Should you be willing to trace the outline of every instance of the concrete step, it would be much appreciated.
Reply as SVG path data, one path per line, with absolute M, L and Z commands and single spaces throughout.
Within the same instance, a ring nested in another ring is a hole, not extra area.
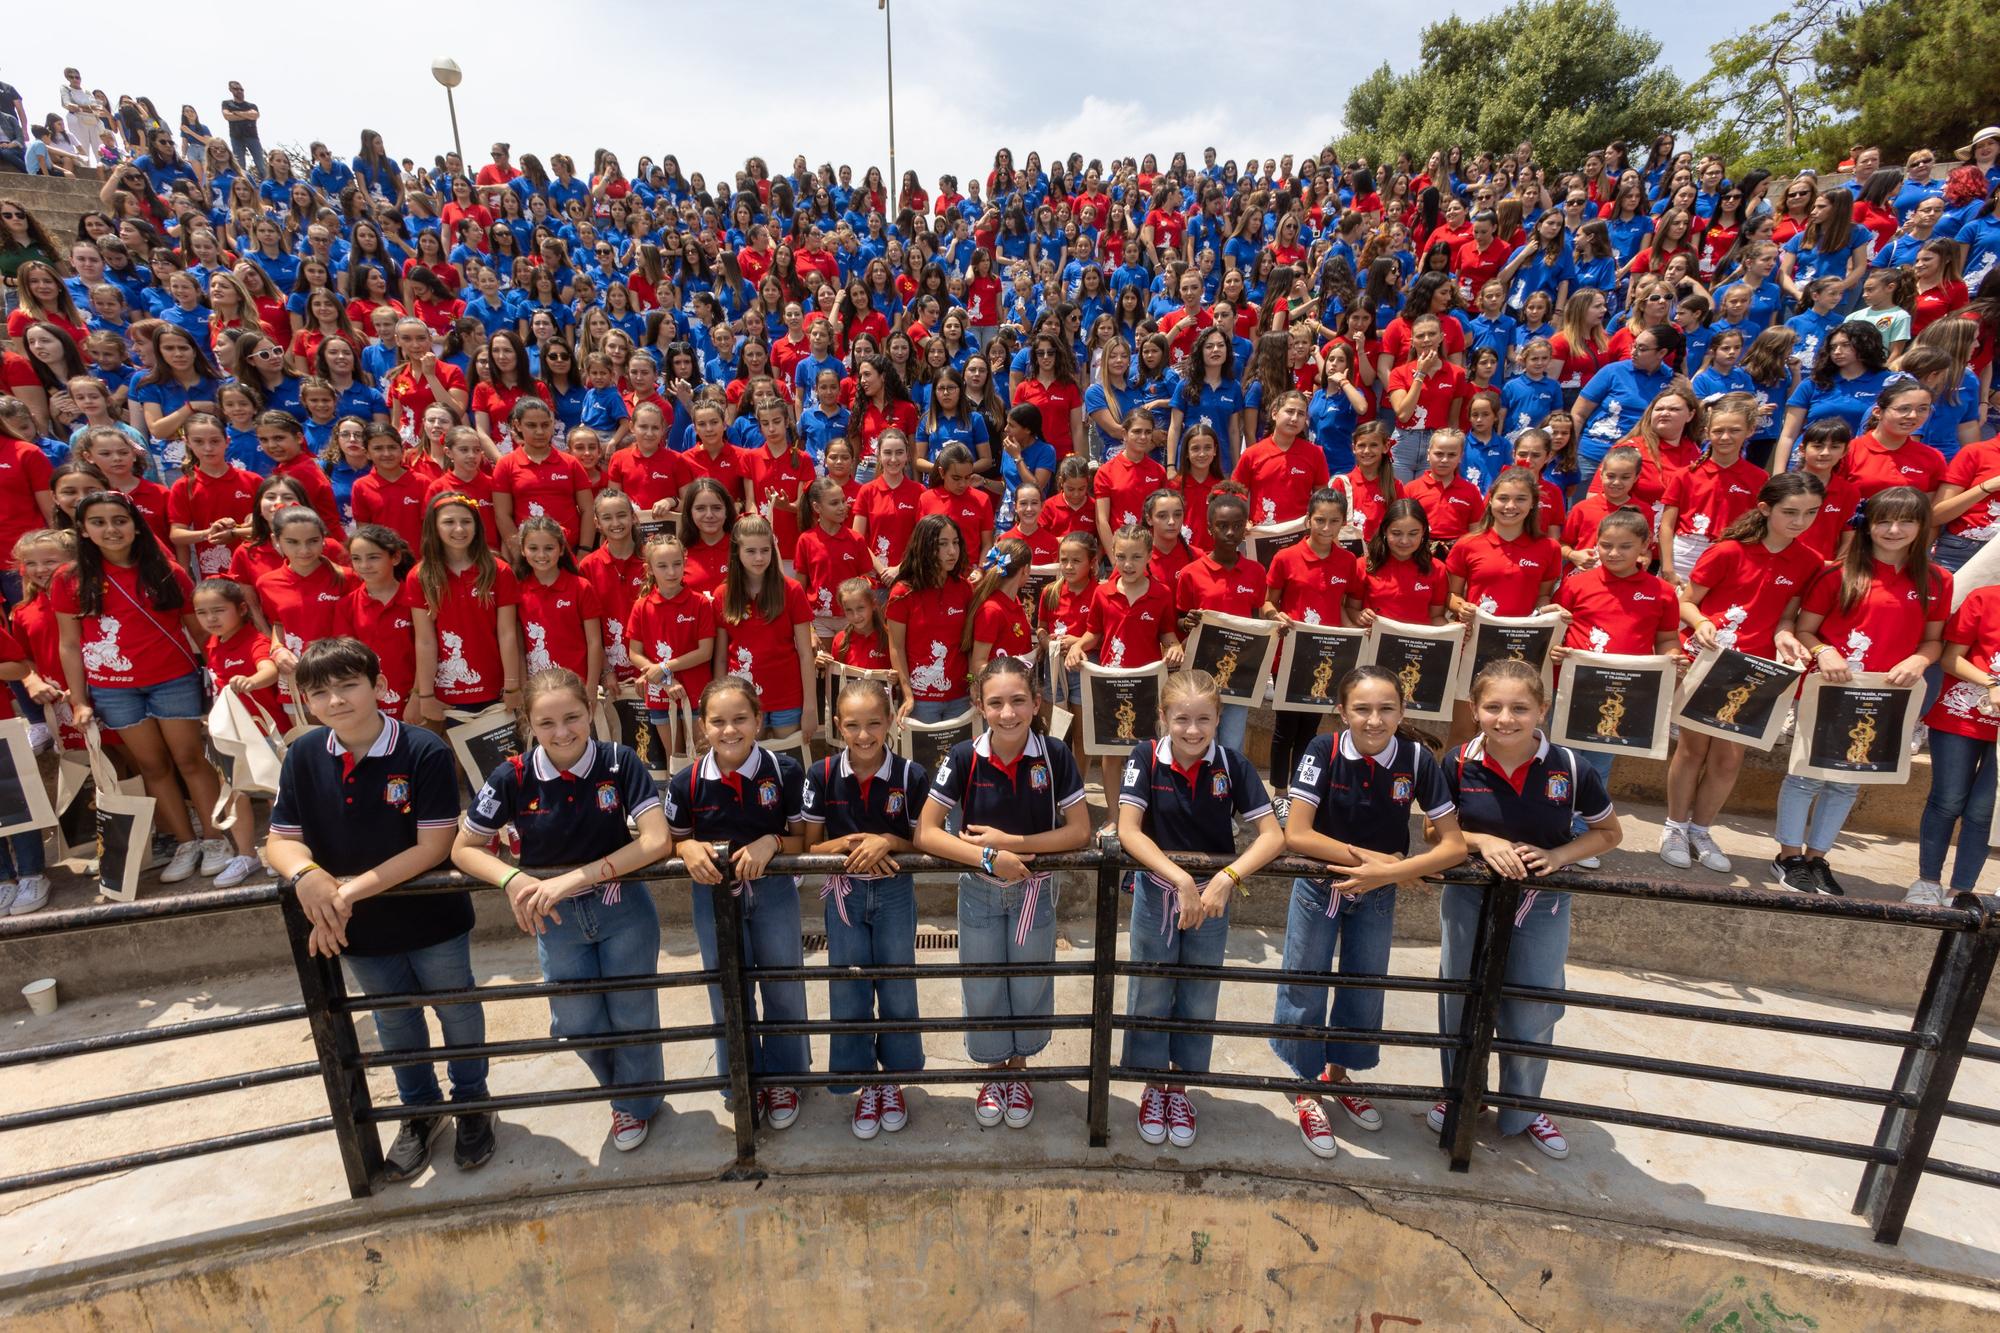
M 85 214 L 101 209 L 98 194 L 102 182 L 93 179 L 71 179 L 11 174 L 0 176 L 0 195 L 18 200 L 40 222 L 51 237 L 64 247 L 75 237 L 78 220 Z

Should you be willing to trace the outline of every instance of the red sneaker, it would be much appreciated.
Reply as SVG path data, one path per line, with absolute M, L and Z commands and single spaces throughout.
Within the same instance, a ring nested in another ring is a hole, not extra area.
M 989 1082 L 979 1086 L 975 1104 L 975 1118 L 982 1127 L 995 1127 L 1001 1123 L 1004 1113 L 1005 1083 Z
M 1196 1120 L 1193 1106 L 1185 1091 L 1176 1091 L 1167 1095 L 1168 1134 L 1172 1145 L 1177 1148 L 1186 1148 L 1194 1142 L 1196 1135 Z
M 1569 1148 L 1566 1139 L 1556 1124 L 1546 1114 L 1537 1116 L 1526 1129 L 1531 1142 L 1546 1155 L 1557 1160 L 1567 1159 Z
M 1167 1138 L 1167 1096 L 1158 1086 L 1148 1085 L 1143 1090 L 1138 1110 L 1137 1130 L 1143 1142 L 1150 1145 L 1162 1144 Z
M 852 1131 L 858 1139 L 867 1140 L 874 1138 L 880 1130 L 880 1093 L 873 1085 L 862 1088 L 856 1098 L 852 1120 Z
M 1338 1155 L 1338 1147 L 1322 1105 L 1316 1097 L 1300 1096 L 1294 1099 L 1301 1133 L 1307 1149 L 1317 1156 L 1330 1159 Z
M 886 1084 L 879 1087 L 879 1115 L 881 1128 L 887 1132 L 898 1132 L 907 1124 L 908 1118 L 903 1091 L 898 1085 Z
M 781 1130 L 790 1126 L 798 1117 L 800 1105 L 798 1091 L 790 1087 L 774 1087 L 768 1090 L 767 1101 L 768 1123 L 771 1128 Z
M 1023 1128 L 1031 1122 L 1034 1112 L 1034 1104 L 1031 1090 L 1026 1083 L 1017 1081 L 1005 1084 L 1005 1121 L 1009 1128 Z

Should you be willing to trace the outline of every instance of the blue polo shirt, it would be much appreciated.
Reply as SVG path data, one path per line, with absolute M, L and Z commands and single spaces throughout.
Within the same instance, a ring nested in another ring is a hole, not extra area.
M 1631 361 L 1619 361 L 1600 369 L 1583 388 L 1580 395 L 1597 405 L 1585 427 L 1579 450 L 1586 459 L 1601 459 L 1619 440 L 1636 429 L 1647 407 L 1656 395 L 1667 387 L 1674 377 L 1674 370 L 1664 362 L 1651 374 L 1639 372 Z
M 1378 756 L 1362 756 L 1354 746 L 1350 735 L 1344 731 L 1339 737 L 1324 732 L 1313 737 L 1299 761 L 1288 792 L 1296 813 L 1301 805 L 1310 809 L 1313 829 L 1324 836 L 1384 854 L 1404 855 L 1409 849 L 1409 818 L 1413 806 L 1433 820 L 1453 812 L 1456 804 L 1437 762 L 1424 747 L 1397 736 Z
M 802 799 L 802 818 L 805 823 L 823 825 L 828 839 L 872 832 L 913 841 L 918 809 L 932 781 L 924 765 L 892 752 L 885 752 L 882 764 L 870 775 L 855 774 L 848 752 L 817 761 L 806 770 Z
M 1569 748 L 1552 746 L 1542 737 L 1535 756 L 1515 774 L 1502 774 L 1486 761 L 1483 737 L 1477 737 L 1448 753 L 1443 765 L 1446 787 L 1457 804 L 1461 827 L 1467 832 L 1498 836 L 1548 850 L 1571 842 L 1573 817 L 1580 815 L 1586 824 L 1597 825 L 1615 813 L 1604 779 L 1593 768 L 1581 764 Z
M 693 837 L 709 843 L 726 843 L 732 852 L 764 836 L 787 837 L 802 820 L 804 770 L 791 755 L 776 755 L 760 746 L 754 746 L 742 766 L 728 773 L 721 772 L 712 750 L 697 764 L 674 774 L 668 782 L 666 808 L 671 833 L 678 839 Z
M 593 739 L 573 767 L 559 770 L 540 745 L 495 767 L 462 821 L 465 830 L 489 838 L 511 822 L 520 837 L 519 861 L 525 868 L 588 863 L 603 859 L 633 841 L 626 822 L 660 805 L 658 787 L 634 752 L 622 745 Z
M 1136 744 L 1124 765 L 1118 803 L 1142 811 L 1142 829 L 1163 851 L 1221 855 L 1234 852 L 1234 820 L 1239 818 L 1248 824 L 1272 812 L 1272 805 L 1260 775 L 1240 753 L 1212 741 L 1205 756 L 1189 771 L 1174 765 L 1170 740 L 1163 738 Z
M 1793 391 L 1786 406 L 1805 409 L 1805 425 L 1828 416 L 1838 416 L 1845 419 L 1854 435 L 1861 434 L 1863 421 L 1882 389 L 1896 373 L 1886 369 L 1866 372 L 1850 378 L 1834 373 L 1828 386 L 1822 387 L 1808 374 Z
M 1545 375 L 1538 379 L 1522 374 L 1506 380 L 1500 389 L 1504 415 L 1503 428 L 1511 433 L 1538 426 L 1547 421 L 1550 415 L 1563 407 L 1563 390 L 1554 376 Z
M 382 732 L 364 756 L 347 752 L 329 727 L 314 728 L 288 748 L 271 814 L 270 831 L 301 841 L 324 869 L 338 877 L 356 876 L 415 846 L 421 829 L 456 828 L 458 821 L 457 767 L 445 742 L 427 730 L 406 726 L 384 715 Z M 348 952 L 365 956 L 392 955 L 426 948 L 467 933 L 475 921 L 468 893 L 377 895 L 357 903 L 348 924 Z
M 1002 763 L 992 755 L 989 732 L 954 746 L 932 780 L 928 799 L 948 811 L 962 808 L 961 825 L 984 825 L 1026 836 L 1052 831 L 1062 823 L 1061 811 L 1085 799 L 1084 782 L 1073 755 L 1062 741 L 1032 732 L 1024 748 L 1011 764 Z

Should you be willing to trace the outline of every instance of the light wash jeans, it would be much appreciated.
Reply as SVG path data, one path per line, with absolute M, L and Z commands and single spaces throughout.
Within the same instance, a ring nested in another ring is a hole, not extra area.
M 1332 917 L 1327 914 L 1330 881 L 1295 877 L 1289 907 L 1282 966 L 1286 971 L 1330 972 L 1337 947 L 1340 975 L 1382 975 L 1388 971 L 1397 889 L 1390 885 L 1362 895 L 1345 897 Z M 1379 1031 L 1383 1021 L 1384 993 L 1379 990 L 1342 986 L 1333 992 L 1329 1023 L 1329 987 L 1290 983 L 1277 988 L 1274 1023 Z M 1370 1042 L 1302 1038 L 1271 1040 L 1272 1049 L 1299 1078 L 1317 1079 L 1329 1064 L 1349 1070 L 1372 1069 L 1380 1062 L 1380 1046 Z
M 768 875 L 752 882 L 742 899 L 742 945 L 745 968 L 801 966 L 803 960 L 797 881 L 790 875 Z M 743 997 L 747 1024 L 751 1072 L 758 1074 L 804 1073 L 810 1066 L 809 1039 L 804 1035 L 760 1035 L 758 1001 L 761 996 L 763 1019 L 775 1022 L 801 1022 L 808 1018 L 803 981 L 766 981 L 754 983 L 746 976 Z M 693 920 L 704 969 L 717 967 L 717 929 L 713 898 L 719 887 L 697 882 L 693 884 Z M 709 986 L 708 993 L 712 1022 L 724 1022 L 720 986 Z M 717 1073 L 726 1074 L 729 1065 L 726 1038 L 716 1038 Z
M 1129 939 L 1131 961 L 1189 966 L 1219 966 L 1224 962 L 1229 922 L 1229 911 L 1190 930 L 1178 926 L 1178 908 L 1168 913 L 1168 890 L 1156 879 L 1137 871 L 1126 876 L 1132 892 Z M 1128 981 L 1127 1011 L 1131 1016 L 1204 1023 L 1213 1022 L 1218 1006 L 1220 981 L 1135 977 Z M 1210 1068 L 1213 1034 L 1128 1030 L 1124 1034 L 1122 1063 L 1131 1068 L 1154 1070 L 1176 1069 L 1203 1073 Z
M 1596 771 L 1605 784 L 1608 793 L 1611 773 L 1616 756 L 1609 753 L 1576 749 L 1574 753 L 1578 761 Z M 1588 829 L 1588 825 L 1579 814 L 1572 817 L 1571 838 L 1580 837 Z
M 911 701 L 910 720 L 928 724 L 947 721 L 961 716 L 971 709 L 969 694 L 948 700 L 930 700 L 916 699 Z
M 1513 933 L 1504 980 L 1511 985 L 1562 988 L 1570 933 L 1570 894 L 1542 889 Z M 1447 883 L 1442 889 L 1440 910 L 1441 926 L 1440 979 L 1465 980 L 1471 975 L 1473 949 L 1484 891 L 1479 887 Z M 1558 1004 L 1502 998 L 1498 1007 L 1496 1035 L 1514 1041 L 1549 1043 L 1564 1009 Z M 1546 1059 L 1502 1054 L 1498 1092 L 1511 1096 L 1540 1098 L 1547 1075 Z M 1440 1032 L 1449 1036 L 1459 1032 L 1464 996 L 1439 995 Z M 1540 1112 L 1505 1107 L 1497 1112 L 1503 1136 L 1523 1132 Z M 1454 1051 L 1441 1051 L 1444 1083 L 1455 1084 Z
M 841 967 L 913 964 L 917 915 L 912 877 L 906 873 L 875 879 L 854 879 L 844 904 L 848 920 L 844 924 L 835 897 L 827 896 L 824 906 L 830 966 Z M 831 1037 L 829 1069 L 836 1072 L 919 1071 L 926 1066 L 922 1038 L 916 1031 L 835 1035 Z M 829 1013 L 834 1022 L 919 1018 L 918 990 L 914 979 L 833 981 L 829 983 Z M 858 1085 L 832 1085 L 830 1092 L 853 1093 Z
M 364 996 L 468 989 L 473 986 L 468 933 L 425 948 L 389 955 L 342 954 L 350 978 Z M 386 1051 L 418 1051 L 430 1048 L 428 1028 L 422 1007 L 372 1010 L 380 1048 Z M 420 1110 L 438 1106 L 444 1099 L 432 1064 L 395 1065 L 392 1069 L 402 1105 Z M 436 1006 L 445 1046 L 481 1045 L 485 1039 L 484 1009 L 477 1003 Z M 447 1066 L 454 1101 L 478 1101 L 487 1098 L 487 1058 L 452 1059 Z
M 1002 885 L 977 874 L 965 873 L 959 877 L 957 916 L 962 964 L 1047 964 L 1055 957 L 1056 882 L 1053 877 L 1040 887 L 1024 940 L 1016 944 L 1029 880 Z M 968 977 L 962 979 L 963 1006 L 966 1018 L 1013 1018 L 1024 1025 L 1016 1029 L 969 1031 L 966 1037 L 969 1059 L 982 1064 L 997 1064 L 1014 1057 L 1032 1057 L 1047 1046 L 1052 1032 L 1027 1025 L 1053 1015 L 1054 978 L 1045 977 Z
M 537 938 L 537 954 L 546 981 L 572 981 L 654 974 L 659 968 L 660 928 L 654 901 L 643 883 L 622 883 L 617 903 L 607 905 L 595 891 L 571 898 L 559 905 L 560 922 L 551 922 Z M 563 1040 L 609 1033 L 647 1031 L 659 1028 L 658 992 L 645 989 L 550 996 L 551 1036 Z M 662 1046 L 655 1044 L 583 1049 L 576 1052 L 602 1088 L 660 1082 L 665 1077 Z M 664 1098 L 657 1094 L 613 1098 L 611 1109 L 647 1121 L 657 1114 Z
M 1810 851 L 1824 852 L 1830 849 L 1860 794 L 1859 784 L 1788 775 L 1782 782 L 1777 803 L 1776 836 L 1781 845 L 1803 847 Z
M 1243 754 L 1250 706 L 1241 704 L 1221 704 L 1215 740 L 1222 746 Z
M 1397 483 L 1406 485 L 1427 470 L 1427 452 L 1432 431 L 1428 429 L 1410 429 L 1397 427 L 1394 431 L 1391 460 Z

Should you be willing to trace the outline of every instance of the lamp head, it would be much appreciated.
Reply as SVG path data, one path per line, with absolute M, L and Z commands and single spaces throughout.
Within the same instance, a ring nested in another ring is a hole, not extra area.
M 457 62 L 449 58 L 438 58 L 433 61 L 431 71 L 437 82 L 448 89 L 457 87 L 462 80 L 463 74 Z

